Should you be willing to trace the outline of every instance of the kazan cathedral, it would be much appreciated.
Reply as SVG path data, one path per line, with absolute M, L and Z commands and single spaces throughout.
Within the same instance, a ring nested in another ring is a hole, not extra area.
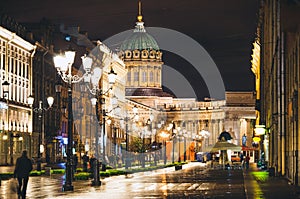
M 252 119 L 255 118 L 254 111 L 254 107 L 234 108 L 226 108 L 226 100 L 213 100 L 197 101 L 193 98 L 178 98 L 172 93 L 167 92 L 163 90 L 162 83 L 163 54 L 154 38 L 146 32 L 141 11 L 141 5 L 139 1 L 139 10 L 136 25 L 131 35 L 124 41 L 120 47 L 120 57 L 123 61 L 127 70 L 125 92 L 127 103 L 142 108 L 139 112 L 139 118 L 138 125 L 134 125 L 135 129 L 127 129 L 129 133 L 129 143 L 133 141 L 134 137 L 141 137 L 144 145 L 146 144 L 150 154 L 152 149 L 165 147 L 165 154 L 167 161 L 178 161 L 195 160 L 197 152 L 207 152 L 215 145 L 221 132 L 225 130 L 230 132 L 234 144 L 241 145 L 242 135 L 251 135 L 250 124 Z M 248 99 L 248 105 L 253 106 L 253 98 L 252 93 L 226 93 L 226 98 L 231 101 L 232 106 L 240 106 L 239 101 L 234 99 L 244 96 L 245 104 Z M 141 125 L 143 130 L 139 129 L 137 134 L 133 132 Z M 251 139 L 248 139 L 249 145 L 251 145 Z M 133 109 L 127 106 L 128 111 Z
M 81 85 L 73 87 L 73 125 L 72 132 L 74 139 L 73 153 L 77 154 L 80 162 L 82 154 L 88 153 L 106 161 L 113 166 L 125 161 L 124 158 L 129 151 L 139 161 L 138 154 L 144 154 L 143 161 L 160 162 L 195 161 L 197 152 L 209 152 L 218 140 L 220 134 L 224 131 L 229 133 L 233 143 L 240 146 L 251 146 L 255 116 L 255 98 L 252 92 L 225 92 L 225 99 L 207 99 L 203 101 L 198 101 L 194 98 L 179 98 L 169 91 L 163 90 L 162 73 L 164 65 L 163 58 L 163 52 L 154 38 L 146 32 L 141 11 L 140 1 L 136 25 L 129 37 L 124 40 L 119 48 L 118 54 L 114 53 L 100 41 L 97 45 L 105 58 L 111 61 L 103 67 L 101 79 L 98 86 L 104 91 L 101 101 L 96 109 L 92 106 L 89 93 L 82 92 Z M 0 71 L 3 79 L 12 81 L 9 87 L 10 93 L 8 99 L 3 93 L 3 87 L 1 87 L 1 102 L 3 107 L 0 116 L 0 126 L 2 130 L 0 136 L 0 165 L 14 164 L 17 158 L 21 153 L 23 148 L 29 149 L 29 157 L 41 157 L 44 162 L 58 162 L 66 159 L 68 131 L 68 112 L 66 108 L 68 96 L 67 87 L 63 85 L 59 87 L 56 70 L 53 64 L 53 56 L 62 51 L 64 47 L 71 44 L 55 39 L 62 37 L 61 29 L 58 34 L 46 20 L 39 23 L 52 30 L 43 36 L 42 32 L 35 23 L 29 28 L 32 34 L 41 35 L 40 40 L 36 41 L 32 37 L 26 38 L 24 33 L 6 29 L 13 20 L 2 17 L 0 32 L 0 44 L 13 50 L 8 51 L 3 46 L 0 58 L 9 57 L 13 60 L 17 59 L 14 55 L 14 49 L 19 52 L 18 48 L 26 49 L 26 65 L 29 71 L 34 71 L 26 76 L 28 84 L 27 91 L 14 97 L 13 93 L 19 93 L 18 85 L 11 78 L 24 79 L 18 72 L 21 65 L 10 66 L 6 59 L 0 62 Z M 39 99 L 46 99 L 47 96 L 56 96 L 51 111 L 45 112 L 42 127 L 38 119 L 40 115 L 32 110 L 39 105 Z M 86 47 L 80 52 L 79 46 L 72 70 L 79 71 L 81 65 L 80 58 L 86 51 Z M 117 74 L 116 81 L 111 89 L 108 79 L 109 75 L 112 71 Z M 30 93 L 36 98 L 33 106 L 29 105 L 26 99 Z M 22 96 L 22 103 L 17 102 L 17 96 Z M 254 161 L 256 151 L 252 150 L 252 161 Z M 73 35 L 78 35 L 79 27 L 71 30 L 77 32 Z M 116 96 L 118 106 L 112 104 Z M 122 108 L 117 112 L 117 107 Z M 18 63 L 17 60 L 10 63 Z M 15 27 L 21 26 L 16 23 Z M 49 37 L 54 39 L 45 40 Z

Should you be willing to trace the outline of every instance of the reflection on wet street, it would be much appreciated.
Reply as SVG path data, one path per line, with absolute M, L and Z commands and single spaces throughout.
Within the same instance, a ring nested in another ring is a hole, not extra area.
M 242 170 L 207 170 L 204 165 L 199 163 L 191 163 L 183 166 L 183 170 L 175 171 L 174 167 L 158 170 L 150 172 L 136 173 L 129 176 L 116 176 L 102 179 L 102 186 L 98 187 L 93 187 L 90 185 L 90 181 L 74 181 L 74 192 L 62 192 L 61 190 L 63 179 L 61 176 L 52 175 L 51 177 L 31 177 L 28 187 L 28 198 L 106 198 L 120 198 L 124 199 L 141 198 L 240 198 L 245 198 Z M 1 198 L 13 198 L 14 195 L 5 195 L 1 192 Z M 7 181 L 3 183 L 1 190 L 5 192 L 6 189 L 2 189 Z

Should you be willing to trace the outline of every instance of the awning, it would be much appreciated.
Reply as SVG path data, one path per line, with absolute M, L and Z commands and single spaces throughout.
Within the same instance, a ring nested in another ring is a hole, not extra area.
M 240 151 L 242 150 L 242 147 L 226 141 L 219 141 L 212 147 L 211 152 L 216 152 L 220 150 L 225 150 Z

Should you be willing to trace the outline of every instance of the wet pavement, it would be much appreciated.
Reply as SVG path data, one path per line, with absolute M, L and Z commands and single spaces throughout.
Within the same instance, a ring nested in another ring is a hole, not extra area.
M 49 176 L 30 177 L 27 193 L 27 198 L 33 199 L 40 198 L 103 198 L 107 199 L 112 198 L 132 199 L 147 198 L 227 198 L 235 199 L 280 198 L 300 198 L 296 188 L 288 184 L 283 178 L 275 177 L 269 177 L 267 172 L 258 170 L 253 166 L 249 171 L 244 171 L 240 169 L 232 170 L 212 169 L 208 166 L 202 163 L 190 163 L 183 166 L 182 170 L 175 171 L 174 167 L 167 168 L 154 171 L 138 173 L 133 174 L 127 177 L 123 175 L 110 177 L 101 179 L 102 185 L 98 187 L 91 186 L 91 181 L 73 181 L 74 188 L 74 192 L 62 192 L 63 176 L 58 174 Z M 16 194 L 10 193 L 7 180 L 3 180 L 0 189 L 0 199 L 12 199 L 17 198 Z

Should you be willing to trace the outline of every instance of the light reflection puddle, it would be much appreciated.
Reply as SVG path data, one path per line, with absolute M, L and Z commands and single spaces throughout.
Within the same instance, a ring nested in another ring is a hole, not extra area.
M 201 184 L 196 183 L 194 184 L 187 189 L 188 190 L 194 190 Z
M 150 185 L 145 187 L 146 192 L 147 191 L 156 190 L 157 184 L 153 184 L 155 183 L 151 184 Z

